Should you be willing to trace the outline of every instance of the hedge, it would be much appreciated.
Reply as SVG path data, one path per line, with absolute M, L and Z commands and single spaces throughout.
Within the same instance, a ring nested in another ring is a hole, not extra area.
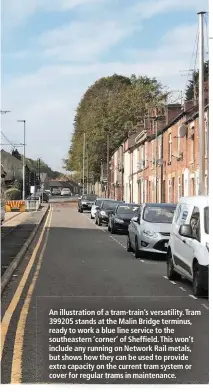
M 6 200 L 21 200 L 22 197 L 21 192 L 19 189 L 15 188 L 11 188 L 5 191 L 5 196 Z

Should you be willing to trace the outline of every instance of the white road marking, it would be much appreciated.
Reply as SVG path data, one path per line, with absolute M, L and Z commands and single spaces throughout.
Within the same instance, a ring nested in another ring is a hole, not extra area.
M 170 280 L 170 284 L 171 283 L 174 285 L 178 284 L 177 283 L 173 281 Z
M 209 307 L 205 304 L 201 304 L 205 309 L 209 310 Z
M 197 300 L 198 298 L 191 294 L 189 294 L 189 298 L 190 297 L 194 299 Z
M 187 290 L 182 287 L 179 286 L 179 287 L 182 291 L 186 292 Z
M 166 276 L 163 276 L 163 278 L 167 279 L 168 280 L 170 279 Z

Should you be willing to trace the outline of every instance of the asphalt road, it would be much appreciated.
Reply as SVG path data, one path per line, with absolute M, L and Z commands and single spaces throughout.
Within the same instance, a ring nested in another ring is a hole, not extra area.
M 79 214 L 75 205 L 63 203 L 61 199 L 52 204 L 49 220 L 42 237 L 42 231 L 40 231 L 40 248 L 36 249 L 36 241 L 32 246 L 24 261 L 15 273 L 14 277 L 2 296 L 2 328 L 3 332 L 2 383 L 36 383 L 48 382 L 47 376 L 48 324 L 48 310 L 56 307 L 73 309 L 97 307 L 107 309 L 162 309 L 201 310 L 201 315 L 194 318 L 188 334 L 194 337 L 192 356 L 192 370 L 188 372 L 178 372 L 176 383 L 208 383 L 208 331 L 209 307 L 207 298 L 197 299 L 192 296 L 191 284 L 186 281 L 170 282 L 166 277 L 166 265 L 165 260 L 157 258 L 135 259 L 134 255 L 126 251 L 126 235 L 111 235 L 104 226 L 98 227 L 91 221 L 89 213 Z M 28 270 L 31 262 L 32 269 Z M 180 326 L 179 332 L 183 332 Z

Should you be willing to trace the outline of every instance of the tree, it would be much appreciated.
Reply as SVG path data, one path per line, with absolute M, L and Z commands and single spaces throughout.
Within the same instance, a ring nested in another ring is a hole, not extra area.
M 186 101 L 195 99 L 194 98 L 194 89 L 197 88 L 198 90 L 199 78 L 199 71 L 197 70 L 193 72 L 192 80 L 190 80 L 187 86 L 185 97 Z M 209 78 L 209 61 L 206 61 L 204 64 L 204 81 L 208 80 Z
M 47 165 L 44 161 L 40 160 L 40 172 L 42 172 L 47 173 L 47 174 L 50 179 L 54 179 L 60 176 L 61 174 L 60 172 L 54 171 Z M 25 160 L 26 164 L 30 170 L 31 171 L 37 172 L 37 161 L 29 158 L 26 158 Z
M 110 134 L 110 154 L 121 142 L 127 135 L 130 128 L 132 129 L 145 114 L 149 106 L 154 106 L 163 102 L 165 98 L 161 84 L 155 78 L 141 77 L 137 77 L 133 75 L 129 78 L 115 74 L 115 75 L 97 80 L 93 85 L 89 87 L 78 105 L 74 122 L 74 130 L 71 141 L 71 145 L 68 152 L 68 157 L 65 163 L 67 170 L 75 171 L 82 175 L 83 147 L 83 135 L 86 134 L 89 169 L 90 174 L 97 178 L 100 174 L 101 159 L 106 163 L 107 155 L 107 134 Z M 87 159 L 85 162 L 87 167 Z

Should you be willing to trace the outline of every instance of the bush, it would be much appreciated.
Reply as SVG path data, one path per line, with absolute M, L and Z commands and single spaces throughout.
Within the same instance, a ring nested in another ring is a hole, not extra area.
M 6 200 L 21 200 L 21 191 L 19 189 L 15 188 L 11 188 L 5 191 L 5 196 Z

